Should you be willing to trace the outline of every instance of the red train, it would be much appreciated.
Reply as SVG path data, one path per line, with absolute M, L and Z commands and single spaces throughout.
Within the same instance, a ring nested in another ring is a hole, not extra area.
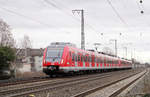
M 116 57 L 106 55 L 96 52 L 82 50 L 77 48 L 73 45 L 69 43 L 65 43 L 57 42 L 55 43 L 51 43 L 51 45 L 46 48 L 44 52 L 43 59 L 43 72 L 47 74 L 47 75 L 51 75 L 59 73 L 67 73 L 83 71 L 95 71 L 99 70 L 114 69 L 121 69 L 132 68 L 132 62 L 128 60 L 123 59 Z

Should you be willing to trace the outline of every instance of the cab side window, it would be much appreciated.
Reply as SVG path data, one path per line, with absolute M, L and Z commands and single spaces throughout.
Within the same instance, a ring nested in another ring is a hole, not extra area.
M 83 60 L 83 55 L 81 55 L 81 63 Z
M 78 59 L 77 55 L 75 55 L 75 56 L 75 60 L 77 63 Z
M 85 54 L 84 58 L 84 62 L 88 61 L 87 60 L 87 56 Z
M 75 54 L 72 53 L 72 60 L 74 63 L 75 59 Z
M 80 55 L 78 55 L 78 61 L 80 61 Z

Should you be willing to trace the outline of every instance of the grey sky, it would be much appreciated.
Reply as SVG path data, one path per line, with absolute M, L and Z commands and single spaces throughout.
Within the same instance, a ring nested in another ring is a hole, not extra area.
M 85 24 L 86 48 L 93 48 L 93 43 L 98 42 L 102 44 L 100 48 L 107 46 L 114 48 L 113 44 L 109 44 L 110 39 L 118 39 L 118 51 L 120 56 L 124 56 L 123 46 L 128 46 L 128 58 L 130 58 L 131 51 L 135 48 L 136 58 L 140 60 L 144 60 L 148 61 L 150 58 L 150 43 L 149 39 L 150 35 L 149 31 L 150 31 L 150 0 L 144 0 L 142 5 L 139 6 L 139 0 L 109 0 L 123 20 L 126 24 L 120 21 L 120 20 L 107 1 L 108 0 L 0 0 L 0 17 L 10 25 L 12 29 L 13 34 L 18 43 L 21 38 L 22 38 L 24 34 L 29 35 L 33 43 L 32 43 L 34 48 L 43 48 L 50 44 L 51 42 L 56 41 L 61 41 L 72 42 L 76 44 L 80 48 L 80 17 L 77 13 L 73 15 L 71 10 L 76 9 L 85 9 Z M 144 10 L 144 14 L 140 14 L 140 10 Z M 120 37 L 119 33 L 123 33 Z M 104 33 L 103 36 L 99 33 Z

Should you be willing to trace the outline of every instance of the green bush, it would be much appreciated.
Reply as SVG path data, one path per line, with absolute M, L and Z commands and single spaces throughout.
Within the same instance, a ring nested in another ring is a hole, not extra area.
M 15 59 L 15 52 L 12 48 L 8 47 L 4 47 L 0 46 L 0 69 L 9 69 L 11 62 L 13 62 Z

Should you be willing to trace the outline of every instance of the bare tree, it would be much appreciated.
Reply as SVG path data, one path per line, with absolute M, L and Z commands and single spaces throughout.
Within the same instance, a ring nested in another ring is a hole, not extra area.
M 27 55 L 27 49 L 33 48 L 32 47 L 31 41 L 28 35 L 24 35 L 23 39 L 20 41 L 21 42 L 17 44 L 16 47 L 17 48 L 16 52 L 16 56 L 17 56 L 22 59 L 26 57 Z
M 1 19 L 0 20 L 0 46 L 7 46 L 14 47 L 15 45 L 15 41 L 12 35 L 11 30 L 9 25 Z
M 32 48 L 31 40 L 30 39 L 28 35 L 24 35 L 24 37 L 21 44 L 23 45 L 21 45 L 23 49 Z
M 24 37 L 19 41 L 21 42 L 17 43 L 16 48 L 16 54 L 15 65 L 15 69 L 18 71 L 19 68 L 22 68 L 23 64 L 26 63 L 27 59 L 26 61 L 27 53 L 27 49 L 33 48 L 32 47 L 31 41 L 28 35 L 24 35 Z

